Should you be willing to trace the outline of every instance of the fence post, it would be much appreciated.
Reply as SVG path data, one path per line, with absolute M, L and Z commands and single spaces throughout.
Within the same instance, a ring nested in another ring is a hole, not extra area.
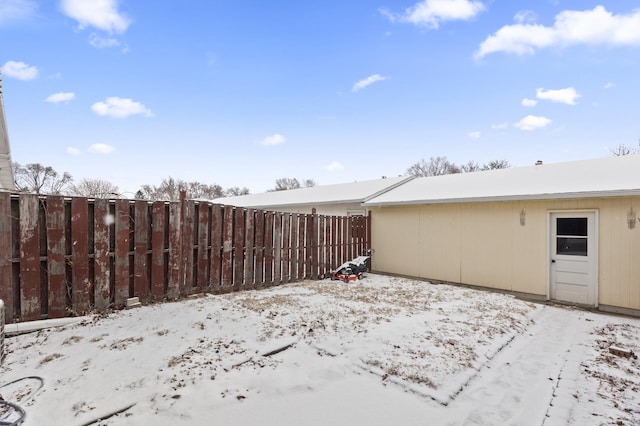
M 13 322 L 14 318 L 14 296 L 12 274 L 12 241 L 11 236 L 12 232 L 11 203 L 11 197 L 9 192 L 0 192 L 0 299 L 4 300 L 5 314 L 5 323 Z

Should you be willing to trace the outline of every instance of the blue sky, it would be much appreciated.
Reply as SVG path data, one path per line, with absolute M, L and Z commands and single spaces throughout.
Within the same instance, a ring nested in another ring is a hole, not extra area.
M 610 149 L 621 144 L 636 146 L 640 135 L 640 5 L 636 1 L 488 0 L 321 0 L 304 1 L 170 0 L 143 1 L 123 0 L 0 0 L 0 64 L 3 76 L 3 93 L 13 160 L 23 164 L 38 162 L 72 174 L 76 182 L 83 178 L 111 180 L 124 193 L 133 193 L 143 184 L 158 185 L 165 176 L 203 183 L 247 187 L 253 192 L 266 191 L 281 177 L 311 178 L 321 185 L 399 175 L 420 159 L 443 155 L 456 163 L 505 159 L 515 166 L 610 156 Z

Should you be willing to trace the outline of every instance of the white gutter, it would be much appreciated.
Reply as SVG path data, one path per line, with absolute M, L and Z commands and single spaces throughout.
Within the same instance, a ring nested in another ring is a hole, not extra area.
M 611 197 L 640 196 L 640 189 L 629 189 L 627 190 L 593 191 L 540 194 L 533 194 L 475 197 L 444 198 L 440 199 L 425 199 L 411 200 L 383 201 L 377 202 L 373 201 L 362 203 L 365 207 L 388 206 L 416 205 L 439 204 L 466 203 L 502 201 L 526 201 L 541 200 L 594 198 Z

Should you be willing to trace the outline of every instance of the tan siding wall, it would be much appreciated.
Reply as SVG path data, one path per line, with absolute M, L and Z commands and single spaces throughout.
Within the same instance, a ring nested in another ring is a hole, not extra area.
M 376 249 L 372 267 L 377 271 L 476 285 L 546 296 L 549 270 L 548 247 L 548 212 L 559 210 L 598 210 L 599 217 L 599 304 L 635 309 L 640 309 L 640 223 L 636 223 L 636 229 L 628 229 L 627 213 L 631 207 L 640 217 L 640 197 L 621 197 L 619 198 L 450 204 L 396 207 L 378 207 L 372 209 L 372 247 Z M 525 209 L 525 226 L 520 226 L 520 212 Z

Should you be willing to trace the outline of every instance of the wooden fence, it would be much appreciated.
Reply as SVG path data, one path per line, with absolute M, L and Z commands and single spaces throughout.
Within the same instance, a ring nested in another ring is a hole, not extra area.
M 367 250 L 370 242 L 370 220 L 366 217 L 345 217 L 283 213 L 242 208 L 183 199 L 179 202 L 71 198 L 0 192 L 0 297 L 6 304 L 6 323 L 78 315 L 94 310 L 123 307 L 129 297 L 139 297 L 141 301 L 172 300 L 201 292 L 220 293 L 258 288 L 306 279 L 318 279 L 328 275 L 335 267 Z

